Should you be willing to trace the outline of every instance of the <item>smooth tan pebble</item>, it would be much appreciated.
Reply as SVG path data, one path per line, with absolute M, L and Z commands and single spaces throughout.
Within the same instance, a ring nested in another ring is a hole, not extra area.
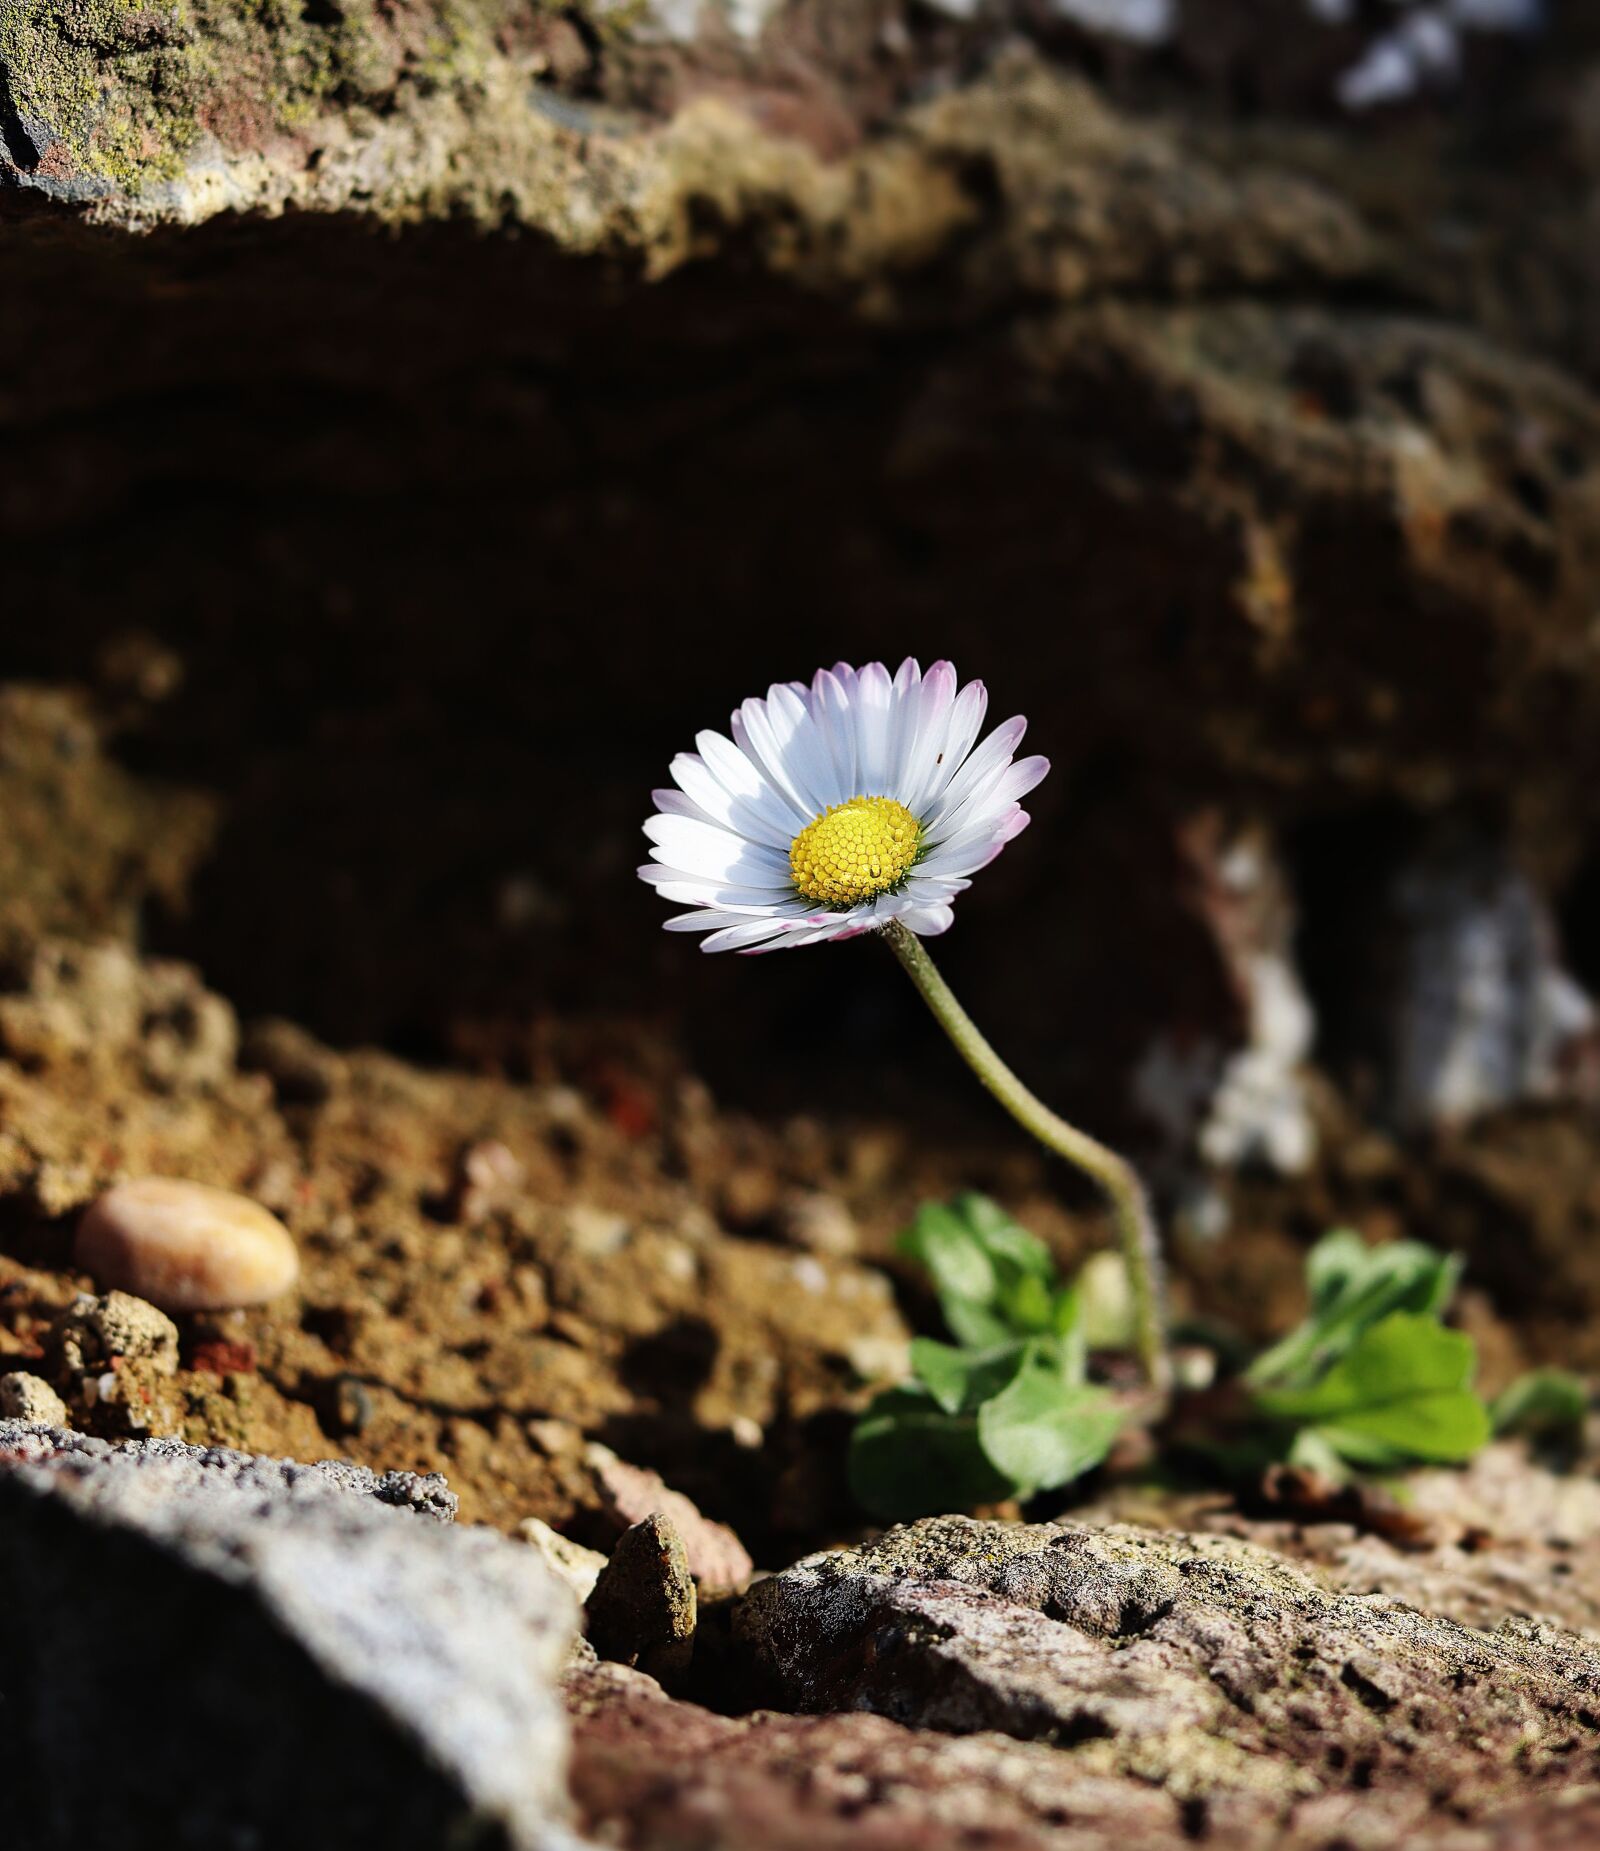
M 222 1189 L 181 1180 L 151 1177 L 117 1185 L 93 1203 L 80 1220 L 75 1243 L 75 1261 L 101 1285 L 129 1291 L 168 1311 L 221 1310 L 266 1302 L 290 1288 L 299 1273 L 298 1253 L 289 1232 L 278 1219 L 253 1200 Z

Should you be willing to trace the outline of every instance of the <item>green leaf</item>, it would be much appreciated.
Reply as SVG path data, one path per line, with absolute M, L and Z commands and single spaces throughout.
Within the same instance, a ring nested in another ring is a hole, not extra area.
M 927 1267 L 955 1345 L 920 1338 L 912 1344 L 911 1363 L 917 1381 L 879 1396 L 856 1426 L 849 1463 L 852 1487 L 864 1507 L 881 1516 L 904 1517 L 988 1502 L 1014 1493 L 1024 1496 L 1071 1481 L 1105 1458 L 1121 1422 L 1108 1396 L 1085 1386 L 1086 1350 L 1078 1292 L 1061 1284 L 1050 1250 L 988 1198 L 968 1193 L 947 1204 L 926 1204 L 900 1239 L 900 1249 Z
M 979 1403 L 1002 1391 L 1017 1374 L 1027 1354 L 1027 1346 L 1019 1341 L 981 1350 L 959 1348 L 921 1337 L 911 1343 L 911 1369 L 943 1411 L 950 1414 L 973 1411 Z
M 977 1437 L 988 1460 L 1022 1498 L 1063 1485 L 1083 1475 L 1105 1458 L 1120 1428 L 1120 1416 L 1102 1390 L 1071 1385 L 1063 1380 L 1057 1361 L 1045 1353 L 1030 1357 L 1007 1388 L 982 1404 L 977 1413 Z
M 997 1289 L 992 1260 L 973 1227 L 957 1212 L 955 1205 L 927 1203 L 919 1209 L 911 1227 L 904 1231 L 897 1242 L 900 1251 L 924 1264 L 941 1299 L 950 1298 L 981 1304 L 991 1303 Z
M 1010 1495 L 1011 1486 L 988 1460 L 979 1442 L 975 1415 L 949 1415 L 922 1389 L 905 1385 L 879 1394 L 859 1421 L 853 1434 L 848 1459 L 848 1477 L 853 1494 L 865 1510 L 885 1520 L 899 1521 L 996 1502 Z
M 1348 1462 L 1376 1470 L 1416 1461 L 1447 1463 L 1468 1460 L 1489 1438 L 1488 1412 L 1470 1387 L 1477 1359 L 1471 1338 L 1440 1326 L 1431 1315 L 1397 1311 L 1364 1331 L 1313 1387 L 1259 1391 L 1256 1404 L 1268 1416 L 1313 1430 Z
M 1575 1375 L 1559 1369 L 1542 1369 L 1526 1373 L 1507 1387 L 1493 1402 L 1490 1415 L 1495 1434 L 1555 1439 L 1580 1438 L 1588 1410 L 1588 1392 L 1585 1383 Z
M 1312 1317 L 1316 1318 L 1327 1314 L 1366 1273 L 1370 1249 L 1358 1233 L 1350 1229 L 1335 1229 L 1324 1235 L 1307 1256 L 1306 1269 Z
M 993 1258 L 1007 1262 L 1019 1272 L 1029 1273 L 1047 1282 L 1053 1281 L 1056 1271 L 1054 1259 L 1045 1243 L 1020 1225 L 997 1202 L 976 1192 L 968 1191 L 956 1197 L 951 1206 Z
M 1402 1241 L 1370 1249 L 1352 1230 L 1337 1230 L 1325 1236 L 1306 1259 L 1311 1308 L 1306 1320 L 1279 1343 L 1261 1355 L 1247 1372 L 1245 1380 L 1255 1387 L 1305 1388 L 1380 1322 L 1400 1311 L 1436 1320 L 1447 1306 L 1458 1281 L 1461 1262 L 1419 1242 Z
M 967 1192 L 947 1204 L 925 1204 L 898 1243 L 900 1251 L 922 1262 L 931 1277 L 947 1325 L 960 1344 L 987 1349 L 1014 1339 L 1050 1330 L 1057 1270 L 1048 1248 L 988 1198 Z
M 1031 1272 L 1010 1281 L 1001 1280 L 998 1301 L 1002 1317 L 1018 1332 L 1048 1331 L 1052 1327 L 1053 1297 L 1050 1285 Z
M 1051 1327 L 1055 1334 L 1062 1337 L 1081 1337 L 1083 1333 L 1083 1296 L 1079 1286 L 1075 1284 L 1062 1287 L 1054 1296 L 1051 1313 Z

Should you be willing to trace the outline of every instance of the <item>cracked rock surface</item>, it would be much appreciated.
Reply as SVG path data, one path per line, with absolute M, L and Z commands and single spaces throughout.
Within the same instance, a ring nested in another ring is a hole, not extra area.
M 1423 1833 L 1449 1844 L 1461 1821 L 1486 1821 L 1505 1802 L 1544 1796 L 1554 1818 L 1586 1799 L 1596 1758 L 1600 1655 L 1591 1639 L 1527 1617 L 1479 1631 L 1381 1594 L 1336 1592 L 1309 1571 L 1236 1539 L 1117 1526 L 1007 1525 L 937 1518 L 892 1531 L 874 1544 L 811 1558 L 752 1589 L 735 1616 L 736 1630 L 773 1696 L 797 1711 L 868 1711 L 915 1729 L 1048 1743 L 1087 1779 L 1135 1779 L 1163 1790 L 1172 1835 L 1223 1834 L 1229 1842 L 1325 1843 L 1346 1831 Z

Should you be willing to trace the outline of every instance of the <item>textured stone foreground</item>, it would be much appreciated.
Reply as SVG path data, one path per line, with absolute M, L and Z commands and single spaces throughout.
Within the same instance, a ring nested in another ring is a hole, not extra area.
M 1596 1575 L 1581 1555 L 1566 1578 L 1554 1569 L 1593 1528 L 1600 1487 L 1548 1474 L 1501 1447 L 1469 1475 L 1422 1483 L 1418 1507 L 1506 1494 L 1501 1535 L 1458 1529 L 1402 1551 L 1334 1523 L 1282 1528 L 1283 1555 L 1227 1533 L 1188 1534 L 1123 1523 L 1008 1525 L 944 1517 L 893 1531 L 872 1544 L 816 1555 L 762 1582 L 700 1635 L 690 1689 L 733 1715 L 669 1694 L 644 1672 L 568 1657 L 576 1609 L 532 1549 L 451 1522 L 454 1502 L 440 1480 L 144 1441 L 120 1446 L 12 1422 L 0 1424 L 0 1675 L 10 1752 L 5 1824 L 30 1851 L 107 1842 L 131 1847 L 347 1846 L 382 1819 L 385 1844 L 551 1851 L 583 1841 L 655 1851 L 958 1851 L 1094 1851 L 1207 1842 L 1313 1851 L 1411 1841 L 1435 1851 L 1581 1846 L 1600 1830 L 1600 1659 Z M 1544 1590 L 1570 1623 L 1539 1615 Z
M 1215 1838 L 1230 1845 L 1424 1843 L 1453 1846 L 1550 1842 L 1559 1831 L 1600 1824 L 1594 1777 L 1600 1738 L 1600 1646 L 1526 1614 L 1478 1631 L 1375 1592 L 1336 1592 L 1285 1560 L 1229 1537 L 1158 1533 L 1129 1526 L 1005 1526 L 955 1518 L 910 1525 L 862 1548 L 816 1556 L 751 1590 L 735 1627 L 783 1708 L 811 1712 L 867 1711 L 907 1727 L 973 1738 L 962 1750 L 978 1783 L 992 1787 L 1023 1841 L 1074 1819 L 1073 1845 L 1109 1845 L 1136 1829 L 1143 1844 Z M 878 1725 L 848 1734 L 853 1752 L 905 1758 L 913 1746 Z
M 33 1850 L 115 1844 L 133 1851 L 212 1851 L 224 1844 L 313 1847 L 370 1843 L 378 1820 L 384 1845 L 431 1851 L 446 1843 L 529 1851 L 566 1844 L 566 1733 L 553 1685 L 576 1623 L 572 1599 L 532 1554 L 491 1532 L 453 1527 L 453 1500 L 440 1480 L 336 1465 L 307 1466 L 157 1440 L 121 1446 L 0 1422 L 0 1666 L 7 1772 L 3 1812 L 7 1842 Z

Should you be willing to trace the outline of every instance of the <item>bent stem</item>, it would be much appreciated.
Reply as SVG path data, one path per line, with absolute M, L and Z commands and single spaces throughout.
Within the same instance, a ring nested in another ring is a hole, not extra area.
M 954 1045 L 983 1084 L 1027 1131 L 1052 1151 L 1088 1174 L 1101 1187 L 1112 1205 L 1133 1301 L 1137 1350 L 1150 1383 L 1164 1394 L 1171 1384 L 1162 1307 L 1162 1265 L 1159 1241 L 1145 1190 L 1136 1172 L 1124 1158 L 1055 1114 L 1021 1083 L 992 1047 L 947 985 L 919 938 L 898 921 L 892 921 L 880 931 Z

